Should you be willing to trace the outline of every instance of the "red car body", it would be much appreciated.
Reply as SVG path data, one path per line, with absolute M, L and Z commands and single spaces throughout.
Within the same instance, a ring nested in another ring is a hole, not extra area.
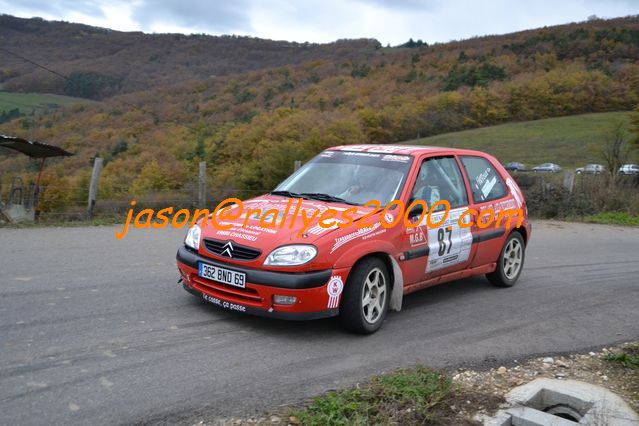
M 403 295 L 431 286 L 476 275 L 494 273 L 507 237 L 514 232 L 520 233 L 525 246 L 530 237 L 531 227 L 527 219 L 525 201 L 519 189 L 510 176 L 495 158 L 481 152 L 467 150 L 418 146 L 372 145 L 331 147 L 321 154 L 346 152 L 399 158 L 408 162 L 406 178 L 396 198 L 408 205 L 422 165 L 433 159 L 445 158 L 448 165 L 457 165 L 463 177 L 463 189 L 466 193 L 467 205 L 452 209 L 451 213 L 472 208 L 479 212 L 488 209 L 521 208 L 519 227 L 515 220 L 502 226 L 481 227 L 476 215 L 472 215 L 472 226 L 455 234 L 454 224 L 449 225 L 456 240 L 450 243 L 458 254 L 452 261 L 437 255 L 436 229 L 430 230 L 426 223 L 409 230 L 400 220 L 398 225 L 390 228 L 381 227 L 382 210 L 371 212 L 371 207 L 357 206 L 353 225 L 345 228 L 335 227 L 327 229 L 318 226 L 317 219 L 300 235 L 301 223 L 274 229 L 261 227 L 257 219 L 248 221 L 248 226 L 242 227 L 242 220 L 231 221 L 229 229 L 221 230 L 208 223 L 201 230 L 201 243 L 197 250 L 182 245 L 177 254 L 177 265 L 186 290 L 220 307 L 246 313 L 286 319 L 313 319 L 334 316 L 340 314 L 341 296 L 345 286 L 352 285 L 348 277 L 355 265 L 367 258 L 378 258 L 386 267 L 390 280 L 389 309 L 400 310 Z M 475 200 L 472 187 L 481 183 L 485 188 L 491 184 L 470 179 L 464 161 L 489 164 L 490 174 L 496 174 L 505 186 L 503 197 L 487 200 Z M 297 266 L 264 266 L 265 259 L 275 248 L 295 244 L 314 245 L 318 253 L 310 262 Z M 201 277 L 200 267 L 202 263 L 244 274 L 243 287 Z M 244 201 L 246 207 L 277 208 L 284 211 L 289 200 L 286 196 L 268 194 Z M 301 201 L 304 208 L 344 210 L 354 205 L 309 199 Z M 274 301 L 275 295 L 295 297 L 293 304 L 279 304 Z M 357 224 L 366 214 L 370 226 L 359 228 Z M 230 258 L 227 243 L 231 242 L 232 253 Z

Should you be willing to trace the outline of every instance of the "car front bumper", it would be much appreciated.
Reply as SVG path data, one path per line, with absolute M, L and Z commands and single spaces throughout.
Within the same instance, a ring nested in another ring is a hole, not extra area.
M 210 303 L 222 308 L 254 315 L 291 320 L 309 320 L 337 316 L 340 308 L 328 308 L 329 299 L 327 284 L 331 278 L 340 275 L 345 280 L 348 270 L 329 270 L 300 273 L 278 272 L 247 268 L 231 264 L 227 264 L 201 255 L 183 246 L 177 252 L 177 264 L 182 280 L 184 289 Z M 200 262 L 232 270 L 246 274 L 246 283 L 245 288 L 236 287 L 203 278 L 198 276 L 198 266 Z M 288 305 L 272 303 L 275 295 L 296 297 L 295 303 Z

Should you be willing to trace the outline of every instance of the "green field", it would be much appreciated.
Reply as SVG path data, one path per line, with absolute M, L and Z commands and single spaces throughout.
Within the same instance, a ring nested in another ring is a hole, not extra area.
M 610 112 L 588 114 L 507 124 L 445 134 L 403 142 L 401 143 L 474 149 L 492 154 L 503 163 L 514 161 L 522 162 L 530 168 L 541 163 L 548 162 L 556 163 L 565 168 L 572 168 L 591 163 L 602 163 L 603 161 L 596 153 L 598 147 L 602 147 L 610 137 L 616 122 L 622 120 L 628 123 L 629 112 Z M 638 157 L 636 149 L 628 162 L 636 162 Z
M 93 101 L 86 99 L 51 94 L 29 93 L 22 93 L 0 92 L 0 114 L 18 108 L 22 114 L 28 115 L 33 112 L 38 113 L 57 108 L 74 104 L 93 102 Z

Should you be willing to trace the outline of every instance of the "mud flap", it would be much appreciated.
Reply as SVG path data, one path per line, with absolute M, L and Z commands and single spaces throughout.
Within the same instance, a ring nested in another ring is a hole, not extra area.
M 403 293 L 403 275 L 398 263 L 393 257 L 389 256 L 393 267 L 394 284 L 391 292 L 389 306 L 389 310 L 400 311 L 402 307 Z

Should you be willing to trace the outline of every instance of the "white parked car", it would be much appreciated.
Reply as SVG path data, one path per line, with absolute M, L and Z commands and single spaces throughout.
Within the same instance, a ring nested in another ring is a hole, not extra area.
M 544 172 L 549 173 L 557 173 L 561 171 L 561 167 L 559 165 L 552 163 L 544 163 L 542 164 L 537 166 L 532 169 L 535 172 L 540 173 Z
M 639 165 L 635 164 L 626 164 L 621 167 L 620 168 L 618 172 L 622 175 L 635 175 L 639 174 Z
M 606 168 L 602 165 L 598 164 L 589 164 L 584 167 L 577 168 L 575 171 L 578 174 L 601 174 L 607 172 Z

